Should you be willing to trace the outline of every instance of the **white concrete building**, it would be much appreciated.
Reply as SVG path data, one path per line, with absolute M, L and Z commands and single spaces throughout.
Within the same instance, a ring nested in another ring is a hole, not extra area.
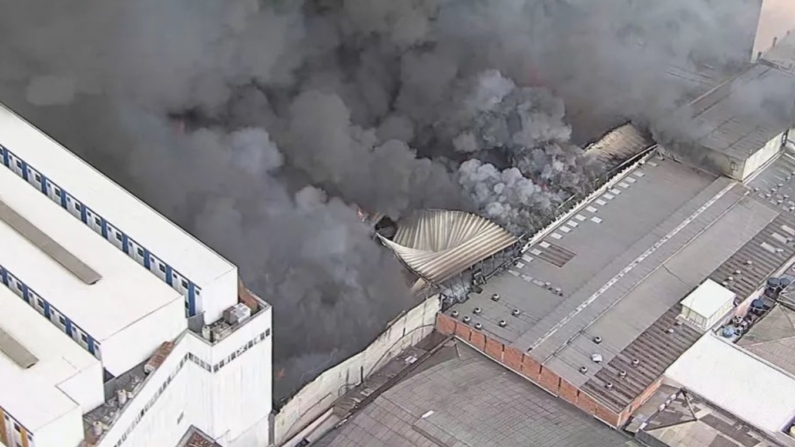
M 0 107 L 0 256 L 0 380 L 1 442 L 10 447 L 142 446 L 176 446 L 187 433 L 203 433 L 223 446 L 250 447 L 268 445 L 271 404 L 271 308 L 240 285 L 235 267 L 7 109 Z

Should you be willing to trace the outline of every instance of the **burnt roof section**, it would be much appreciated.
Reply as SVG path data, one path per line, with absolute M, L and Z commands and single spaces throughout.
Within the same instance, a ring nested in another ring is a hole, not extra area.
M 677 304 L 669 310 L 604 367 L 583 386 L 583 390 L 615 411 L 620 412 L 660 376 L 677 359 L 699 339 L 702 333 L 685 324 L 677 325 L 677 317 L 681 311 L 681 305 Z M 606 383 L 613 383 L 613 389 L 607 389 Z M 619 377 L 622 371 L 627 373 L 625 377 Z M 672 328 L 674 329 L 673 334 L 667 331 Z M 634 360 L 638 360 L 637 365 L 633 365 Z
M 656 144 L 650 135 L 642 131 L 632 124 L 626 124 L 612 130 L 597 141 L 589 145 L 585 149 L 586 152 L 609 166 L 618 163 L 628 160 L 642 153 Z

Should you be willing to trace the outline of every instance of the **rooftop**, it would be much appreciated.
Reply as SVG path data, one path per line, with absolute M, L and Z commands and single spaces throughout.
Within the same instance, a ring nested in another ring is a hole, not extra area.
M 102 341 L 146 315 L 176 300 L 183 301 L 182 295 L 137 265 L 134 261 L 107 242 L 42 194 L 8 170 L 0 168 L 0 201 L 16 215 L 14 222 L 7 221 L 7 212 L 0 220 L 0 238 L 3 242 L 3 248 L 0 252 L 0 265 L 38 297 L 42 298 L 96 340 Z M 65 266 L 63 259 L 58 259 L 54 253 L 56 249 L 60 256 L 69 258 L 72 263 L 78 262 L 97 274 L 100 279 L 91 285 Z M 31 234 L 23 234 L 13 226 L 22 217 L 38 235 L 31 239 Z M 16 287 L 21 291 L 24 286 L 9 283 L 9 287 Z M 47 242 L 42 246 L 42 237 L 47 237 Z M 45 317 L 33 313 L 45 322 Z
M 769 64 L 781 70 L 795 75 L 795 35 L 788 31 L 786 37 L 778 41 L 777 44 L 764 53 L 761 58 L 762 63 Z M 795 7 L 790 4 L 786 7 L 793 11 L 789 14 L 795 14 Z
M 699 395 L 741 419 L 763 430 L 773 433 L 788 429 L 795 413 L 795 378 L 755 357 L 737 346 L 709 334 L 701 339 L 666 371 L 666 377 L 690 391 Z
M 659 406 L 655 406 L 655 413 L 647 421 L 638 438 L 645 440 L 648 436 L 669 446 L 686 447 L 774 447 L 781 445 L 769 438 L 765 433 L 750 427 L 745 423 L 715 407 L 694 394 L 665 387 L 668 395 L 662 396 L 664 401 L 673 393 L 676 397 L 660 411 Z
M 70 412 L 80 411 L 80 403 L 90 405 L 91 401 L 85 401 L 86 391 L 80 389 L 80 383 L 70 381 L 91 368 L 96 370 L 96 399 L 102 400 L 101 367 L 98 360 L 80 347 L 46 320 L 42 318 L 29 306 L 7 288 L 0 287 L 0 329 L 5 335 L 0 351 L 0 384 L 0 406 L 28 430 L 34 431 Z M 20 365 L 7 355 L 6 344 L 10 339 L 28 351 L 35 360 L 31 366 Z
M 30 167 L 68 192 L 75 198 L 160 258 L 178 270 L 189 279 L 200 286 L 217 278 L 234 269 L 233 265 L 162 216 L 49 137 L 5 107 L 0 105 L 0 143 Z M 37 190 L 28 185 L 33 192 Z
M 612 130 L 597 141 L 587 146 L 585 150 L 607 165 L 613 165 L 617 162 L 623 162 L 632 158 L 640 154 L 645 150 L 652 147 L 656 144 L 653 139 L 632 124 L 626 124 Z
M 762 319 L 752 326 L 747 333 L 742 336 L 737 344 L 750 352 L 795 376 L 795 312 L 781 305 L 776 305 Z
M 790 121 L 781 117 L 792 112 L 790 103 L 785 105 L 791 109 L 780 113 L 764 102 L 769 100 L 759 93 L 795 89 L 795 79 L 784 72 L 763 64 L 757 64 L 692 102 L 675 111 L 670 117 L 671 123 L 687 123 L 688 132 L 687 139 L 689 146 L 703 147 L 722 153 L 739 160 L 744 160 L 764 146 L 769 141 L 789 128 Z M 771 110 L 766 114 L 759 111 Z
M 454 342 L 435 353 L 406 378 L 382 394 L 358 412 L 343 425 L 313 444 L 319 447 L 381 446 L 386 447 L 492 446 L 573 447 L 615 447 L 637 445 L 618 432 L 610 429 L 569 404 L 554 397 L 497 364 L 460 342 Z
M 469 300 L 446 311 L 470 316 L 472 325 L 479 324 L 484 333 L 531 356 L 574 385 L 585 389 L 616 411 L 622 410 L 702 335 L 691 326 L 677 324 L 681 300 L 709 278 L 739 296 L 747 297 L 795 253 L 795 249 L 782 234 L 795 227 L 795 216 L 759 198 L 743 186 L 727 178 L 717 178 L 674 161 L 654 156 L 641 166 L 624 173 L 611 188 L 593 199 L 541 235 L 513 267 L 489 280 L 481 294 L 471 294 Z M 758 179 L 768 175 L 787 159 L 773 163 Z M 627 372 L 625 380 L 616 381 L 620 372 Z M 596 353 L 600 361 L 592 361 Z M 614 383 L 611 390 L 604 385 Z

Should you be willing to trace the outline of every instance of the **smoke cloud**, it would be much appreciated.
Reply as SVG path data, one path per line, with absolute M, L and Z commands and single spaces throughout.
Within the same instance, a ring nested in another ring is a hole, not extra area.
M 372 341 L 390 319 L 413 303 L 396 261 L 370 239 L 369 229 L 357 220 L 353 205 L 397 218 L 421 207 L 477 209 L 518 232 L 539 226 L 565 197 L 587 188 L 599 169 L 577 146 L 628 118 L 648 122 L 705 89 L 687 77 L 670 74 L 709 67 L 718 77 L 749 59 L 759 0 L 605 0 L 462 0 L 138 0 L 85 0 L 78 5 L 40 0 L 0 1 L 0 98 L 153 206 L 238 265 L 244 282 L 275 307 L 275 370 L 285 369 L 276 382 L 276 397 L 288 396 L 298 385 Z

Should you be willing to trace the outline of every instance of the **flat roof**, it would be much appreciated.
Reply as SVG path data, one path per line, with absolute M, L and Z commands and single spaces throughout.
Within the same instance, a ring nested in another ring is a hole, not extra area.
M 678 303 L 708 278 L 734 294 L 746 298 L 795 253 L 795 249 L 784 236 L 786 228 L 795 228 L 795 215 L 760 199 L 742 185 L 728 178 L 717 178 L 668 159 L 652 158 L 644 165 L 631 172 L 612 189 L 593 199 L 531 246 L 514 266 L 489 280 L 480 294 L 471 294 L 468 301 L 453 306 L 460 316 L 469 315 L 472 324 L 480 323 L 484 333 L 530 355 L 569 382 L 584 389 L 616 411 L 624 408 L 700 337 L 700 332 L 690 326 L 676 324 L 682 306 Z M 593 353 L 601 355 L 601 362 L 592 362 Z M 617 380 L 621 371 L 628 373 L 625 380 Z M 604 386 L 609 382 L 615 385 L 610 390 Z M 588 368 L 586 373 L 579 372 L 582 365 Z M 633 359 L 641 363 L 633 367 Z
M 101 216 L 190 280 L 201 286 L 212 281 L 236 267 L 121 187 L 55 141 L 4 106 L 0 105 L 0 143 L 38 172 L 54 182 L 78 200 Z
M 686 307 L 700 315 L 709 318 L 729 303 L 732 303 L 736 295 L 732 292 L 711 279 L 708 279 L 698 287 L 681 301 L 682 306 Z
M 9 170 L 0 169 L 0 201 L 12 209 L 76 258 L 100 274 L 101 279 L 92 285 L 84 282 L 0 218 L 0 238 L 4 247 L 0 252 L 0 265 L 98 341 L 102 341 L 141 318 L 176 300 L 184 301 L 182 295 L 141 267 L 137 263 L 72 216 Z
M 686 122 L 688 131 L 686 144 L 690 146 L 703 147 L 722 153 L 739 160 L 745 160 L 760 149 L 767 143 L 790 127 L 791 119 L 787 119 L 776 113 L 763 114 L 759 111 L 765 109 L 761 103 L 749 107 L 749 101 L 763 101 L 758 92 L 763 91 L 779 90 L 792 91 L 795 87 L 795 78 L 779 70 L 763 64 L 757 64 L 692 102 L 675 111 L 667 120 L 673 123 Z M 791 109 L 784 113 L 793 113 Z
M 95 365 L 100 362 L 43 318 L 33 309 L 7 288 L 0 287 L 0 328 L 37 358 L 37 362 L 28 368 L 22 368 L 0 352 L 0 383 L 4 384 L 0 389 L 0 406 L 30 431 L 34 431 L 63 415 L 75 409 L 79 405 L 58 388 L 59 385 L 85 369 Z
M 349 447 L 368 446 L 401 447 L 409 446 L 428 447 L 461 445 L 474 446 L 498 445 L 503 446 L 566 447 L 579 446 L 600 447 L 623 447 L 635 445 L 629 438 L 599 422 L 567 402 L 558 399 L 497 364 L 463 343 L 457 342 L 435 353 L 406 378 L 383 393 L 371 403 L 360 410 L 343 425 L 312 444 L 321 447 Z
M 753 356 L 731 343 L 722 340 L 709 333 L 701 339 L 667 370 L 666 377 L 758 428 L 772 432 L 777 432 L 787 428 L 795 415 L 795 378 Z

